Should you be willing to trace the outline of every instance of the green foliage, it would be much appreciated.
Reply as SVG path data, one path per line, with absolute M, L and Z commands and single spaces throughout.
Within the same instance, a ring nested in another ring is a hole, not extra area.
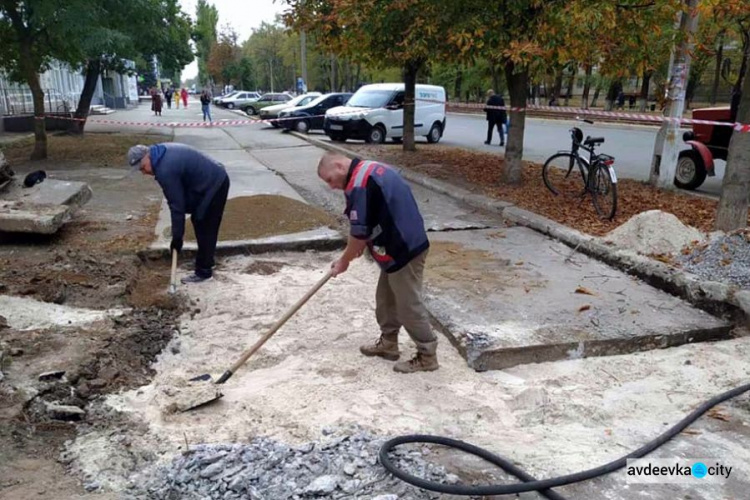
M 196 8 L 196 23 L 192 34 L 192 38 L 196 46 L 196 56 L 198 59 L 198 79 L 200 84 L 205 86 L 209 81 L 209 73 L 207 67 L 212 46 L 217 42 L 217 26 L 219 17 L 217 8 L 206 1 L 208 0 L 198 0 Z

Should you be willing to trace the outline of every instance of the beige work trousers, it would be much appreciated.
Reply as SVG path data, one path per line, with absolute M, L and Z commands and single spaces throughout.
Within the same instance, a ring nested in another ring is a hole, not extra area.
M 428 314 L 423 301 L 423 273 L 426 259 L 429 249 L 412 259 L 406 266 L 395 272 L 389 274 L 381 270 L 376 292 L 376 318 L 381 330 L 382 335 L 386 340 L 397 341 L 399 331 L 402 325 L 418 348 L 437 340 L 430 324 Z M 434 354 L 434 343 L 431 350 Z

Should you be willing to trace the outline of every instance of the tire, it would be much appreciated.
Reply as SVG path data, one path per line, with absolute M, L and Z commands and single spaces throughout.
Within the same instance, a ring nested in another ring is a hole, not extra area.
M 680 152 L 678 159 L 677 167 L 673 185 L 681 189 L 690 190 L 696 190 L 705 180 L 707 173 L 702 157 L 697 151 L 691 149 Z
M 254 107 L 250 106 L 245 109 L 246 114 L 252 116 L 256 114 L 256 111 Z
M 609 168 L 605 165 L 599 164 L 600 166 L 596 167 L 592 174 L 591 185 L 592 199 L 596 212 L 602 219 L 613 220 L 617 210 L 617 184 L 612 179 Z
M 579 163 L 576 157 L 570 153 L 559 153 L 550 157 L 543 166 L 542 175 L 545 186 L 556 196 L 560 196 L 565 199 L 579 198 L 585 191 L 586 182 L 585 175 L 586 170 L 583 164 Z
M 297 122 L 294 126 L 295 131 L 305 134 L 309 132 L 310 128 L 310 126 L 307 120 L 303 119 Z
M 234 109 L 234 104 L 232 103 L 227 103 L 226 105 L 227 109 Z
M 270 124 L 275 128 L 281 128 L 281 125 L 276 121 L 274 121 Z
M 346 135 L 345 135 L 337 133 L 335 134 L 330 134 L 329 136 L 331 140 L 330 141 L 343 143 L 347 141 L 347 139 Z
M 442 126 L 438 123 L 434 123 L 427 136 L 427 142 L 433 144 L 439 142 L 442 136 Z
M 372 144 L 382 144 L 385 140 L 385 131 L 381 125 L 377 125 L 372 127 L 368 133 L 365 139 L 366 142 Z

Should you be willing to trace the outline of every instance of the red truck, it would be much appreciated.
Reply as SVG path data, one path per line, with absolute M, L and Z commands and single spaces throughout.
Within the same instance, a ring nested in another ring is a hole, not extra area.
M 696 190 L 705 180 L 706 176 L 715 176 L 714 160 L 718 159 L 726 161 L 731 137 L 733 130 L 732 126 L 693 124 L 692 131 L 684 132 L 683 139 L 692 148 L 680 151 L 674 183 L 679 188 L 690 190 Z M 718 107 L 693 110 L 692 119 L 733 123 L 736 111 L 728 107 Z

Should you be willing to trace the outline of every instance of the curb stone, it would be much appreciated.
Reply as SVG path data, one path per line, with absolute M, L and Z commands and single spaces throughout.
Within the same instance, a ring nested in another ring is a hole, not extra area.
M 410 181 L 480 209 L 488 210 L 500 215 L 506 220 L 529 228 L 558 240 L 570 247 L 627 273 L 638 277 L 655 287 L 686 300 L 695 306 L 713 314 L 735 313 L 740 310 L 744 315 L 745 321 L 750 323 L 750 290 L 743 290 L 735 285 L 700 279 L 695 275 L 669 266 L 663 263 L 629 250 L 605 244 L 602 238 L 588 235 L 530 211 L 515 206 L 511 203 L 472 193 L 464 189 L 402 167 L 396 167 L 401 175 Z M 357 154 L 343 147 L 325 142 L 296 132 L 291 132 L 296 136 L 318 147 L 354 158 Z

